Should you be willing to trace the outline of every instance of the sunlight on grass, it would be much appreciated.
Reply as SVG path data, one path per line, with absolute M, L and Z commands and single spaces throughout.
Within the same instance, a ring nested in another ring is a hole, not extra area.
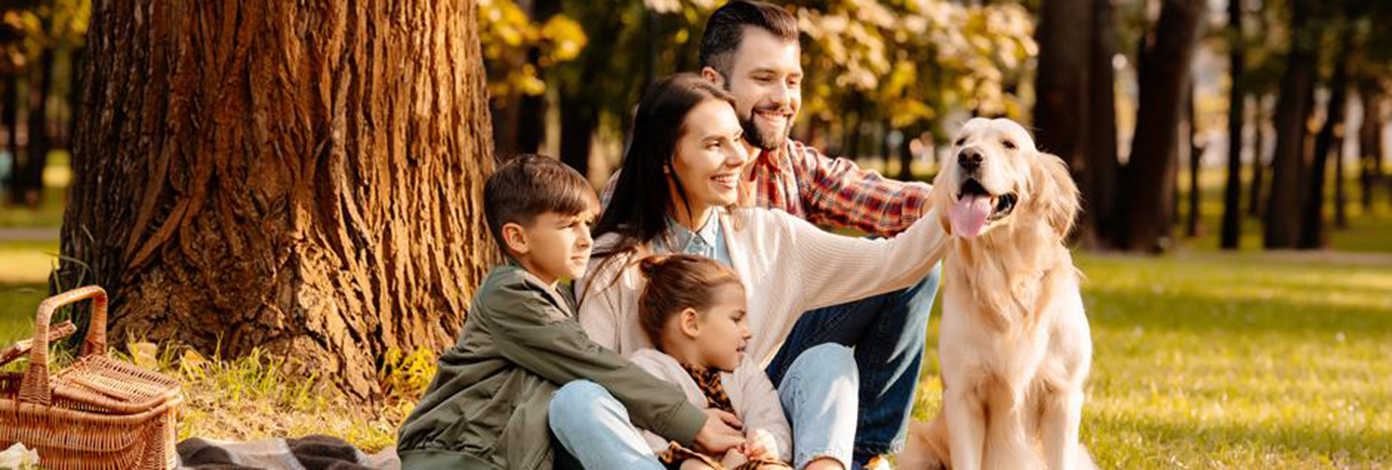
M 59 243 L 55 240 L 50 242 L 30 242 L 0 241 L 0 284 L 29 284 L 46 282 L 49 274 L 57 263 L 59 248 Z

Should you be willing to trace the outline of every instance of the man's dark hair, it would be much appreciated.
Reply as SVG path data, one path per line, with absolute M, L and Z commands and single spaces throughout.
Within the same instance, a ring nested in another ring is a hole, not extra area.
M 733 62 L 733 56 L 742 42 L 744 30 L 748 27 L 757 27 L 787 41 L 797 42 L 799 33 L 796 18 L 784 8 L 763 2 L 737 0 L 729 3 L 716 10 L 707 22 L 699 52 L 700 67 L 712 67 L 729 81 Z
M 587 180 L 575 170 L 556 159 L 532 154 L 521 154 L 507 161 L 486 181 L 484 191 L 484 206 L 485 218 L 489 229 L 499 246 L 506 255 L 509 251 L 502 235 L 502 226 L 510 222 L 528 227 L 539 215 L 550 212 L 566 215 L 575 215 L 587 211 L 598 209 L 598 202 L 593 188 Z

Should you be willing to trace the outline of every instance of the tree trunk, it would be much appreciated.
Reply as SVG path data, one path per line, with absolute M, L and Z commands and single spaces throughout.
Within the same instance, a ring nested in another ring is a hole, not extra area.
M 111 336 L 180 341 L 202 351 L 241 356 L 256 347 L 286 358 L 289 371 L 329 379 L 356 400 L 377 397 L 376 362 L 388 349 L 446 348 L 462 325 L 471 293 L 497 255 L 482 218 L 482 186 L 494 163 L 474 2 L 412 1 L 289 2 L 257 0 L 182 3 L 120 0 L 94 3 L 88 39 L 87 88 L 74 157 L 74 177 L 62 232 L 62 286 L 99 283 L 111 293 Z
M 1373 206 L 1374 185 L 1381 179 L 1380 170 L 1380 150 L 1382 146 L 1381 132 L 1383 125 L 1381 109 L 1382 94 L 1378 84 L 1374 83 L 1367 83 L 1360 91 L 1363 109 L 1363 117 L 1359 132 L 1360 166 L 1360 193 L 1362 205 L 1365 213 L 1370 213 Z
M 1345 171 L 1344 158 L 1345 156 L 1343 151 L 1345 138 L 1342 124 L 1336 131 L 1336 141 L 1332 150 L 1334 154 L 1335 170 L 1335 200 L 1334 204 L 1335 220 L 1335 226 L 1340 229 L 1347 228 L 1346 199 Z
M 1242 2 L 1238 0 L 1230 0 L 1228 9 L 1230 34 L 1230 80 L 1228 124 L 1229 137 L 1227 176 L 1224 193 L 1224 208 L 1220 239 L 1220 248 L 1227 250 L 1238 250 L 1241 228 L 1241 176 L 1246 94 L 1244 81 L 1245 57 L 1245 38 L 1242 23 Z M 1259 158 L 1254 158 L 1254 168 L 1260 168 Z
M 1039 149 L 1057 155 L 1067 163 L 1073 178 L 1078 184 L 1083 202 L 1095 200 L 1092 184 L 1091 166 L 1089 161 L 1090 100 L 1094 91 L 1090 78 L 1092 55 L 1099 52 L 1100 47 L 1095 43 L 1093 34 L 1096 5 L 1111 0 L 1050 0 L 1042 4 L 1037 35 L 1040 51 L 1036 84 L 1037 100 L 1032 121 Z M 1085 239 L 1093 232 L 1091 211 L 1084 211 L 1077 227 Z
M 912 181 L 917 179 L 913 171 L 912 165 L 914 161 L 914 156 L 911 147 L 911 142 L 916 134 L 909 128 L 898 129 L 902 137 L 895 147 L 900 164 L 900 172 L 897 178 L 902 181 Z
M 1264 176 L 1269 168 L 1269 162 L 1265 160 L 1266 141 L 1267 137 L 1266 128 L 1266 96 L 1255 96 L 1254 103 L 1253 121 L 1254 135 L 1252 166 L 1252 180 L 1249 190 L 1248 211 L 1249 215 L 1260 219 L 1263 214 L 1264 205 L 1263 194 Z
M 1084 229 L 1078 232 L 1087 246 L 1096 246 L 1111 236 L 1105 230 L 1114 225 L 1116 188 L 1118 179 L 1118 162 L 1115 99 L 1115 73 L 1112 62 L 1117 49 L 1115 42 L 1115 24 L 1111 0 L 1094 0 L 1094 6 L 1092 47 L 1089 62 L 1090 73 L 1089 78 L 1088 116 L 1087 185 L 1089 207 L 1083 213 Z
M 1197 96 L 1195 81 L 1191 78 L 1188 88 L 1187 110 L 1188 132 L 1187 139 L 1189 150 L 1189 184 L 1186 231 L 1186 236 L 1192 238 L 1201 236 L 1202 230 L 1202 224 L 1200 213 L 1201 190 L 1200 185 L 1201 158 L 1204 152 L 1204 146 L 1199 144 L 1198 127 L 1195 111 Z
M 0 188 L 8 188 L 16 184 L 16 176 L 13 165 L 19 159 L 18 130 L 19 113 L 17 109 L 21 106 L 20 99 L 18 74 L 12 74 L 4 77 L 4 84 L 3 111 L 0 115 L 0 119 L 6 130 L 7 138 L 6 147 L 11 163 L 11 171 L 4 181 L 0 181 Z
M 1117 243 L 1120 248 L 1136 251 L 1160 251 L 1164 249 L 1171 222 L 1165 206 L 1174 196 L 1173 175 L 1177 164 L 1173 157 L 1185 83 L 1190 80 L 1190 69 L 1205 7 L 1204 0 L 1165 0 L 1156 27 L 1147 37 L 1144 57 L 1140 64 L 1139 75 L 1140 99 L 1135 137 L 1127 172 L 1129 182 L 1121 187 L 1119 204 L 1129 204 L 1126 214 L 1126 226 Z
M 599 108 L 590 96 L 585 95 L 582 91 L 572 91 L 562 86 L 560 96 L 561 135 L 560 146 L 560 159 L 584 175 L 589 176 L 589 162 L 593 136 L 599 120 Z
M 1315 140 L 1311 169 L 1306 184 L 1304 205 L 1301 211 L 1301 225 L 1299 247 L 1303 249 L 1317 249 L 1327 245 L 1328 237 L 1324 214 L 1325 190 L 1329 153 L 1337 146 L 1341 146 L 1342 134 L 1341 129 L 1346 111 L 1347 79 L 1347 67 L 1336 67 L 1330 84 L 1331 96 L 1326 106 L 1326 119 Z M 1340 50 L 1336 63 L 1348 63 L 1352 33 L 1345 33 L 1341 42 Z
M 51 91 L 53 64 L 55 60 L 55 51 L 53 47 L 44 47 L 37 62 L 30 70 L 30 82 L 25 94 L 28 104 L 26 152 L 22 155 L 16 154 L 14 169 L 14 183 L 10 189 L 12 202 L 34 208 L 41 206 L 44 189 L 43 172 L 47 162 L 47 156 L 52 147 L 47 125 L 48 97 Z M 47 30 L 47 20 L 45 20 L 45 30 Z
M 1264 246 L 1269 249 L 1295 248 L 1300 238 L 1300 211 L 1304 145 L 1307 133 L 1305 125 L 1309 110 L 1312 106 L 1309 90 L 1313 87 L 1318 71 L 1318 48 L 1314 46 L 1319 35 L 1318 23 L 1309 21 L 1312 0 L 1292 0 L 1291 49 L 1287 68 L 1282 79 L 1275 119 L 1276 145 L 1272 160 L 1272 175 L 1264 226 Z

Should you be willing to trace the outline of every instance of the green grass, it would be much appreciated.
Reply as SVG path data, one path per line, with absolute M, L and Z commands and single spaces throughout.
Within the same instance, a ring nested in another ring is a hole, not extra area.
M 0 284 L 0 350 L 18 340 L 28 338 L 32 336 L 34 320 L 38 304 L 47 296 L 47 286 L 42 284 Z

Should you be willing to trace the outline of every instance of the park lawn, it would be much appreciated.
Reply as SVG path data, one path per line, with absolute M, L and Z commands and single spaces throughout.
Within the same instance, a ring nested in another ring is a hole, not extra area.
M 1161 258 L 1080 254 L 1077 261 L 1088 278 L 1083 289 L 1096 349 L 1082 431 L 1083 440 L 1103 468 L 1376 468 L 1392 465 L 1392 341 L 1392 261 L 1386 254 L 1367 260 L 1328 261 L 1252 254 L 1201 254 Z M 915 419 L 928 419 L 937 413 L 940 399 L 935 346 L 931 346 Z M 936 319 L 930 330 L 930 345 L 936 345 Z

